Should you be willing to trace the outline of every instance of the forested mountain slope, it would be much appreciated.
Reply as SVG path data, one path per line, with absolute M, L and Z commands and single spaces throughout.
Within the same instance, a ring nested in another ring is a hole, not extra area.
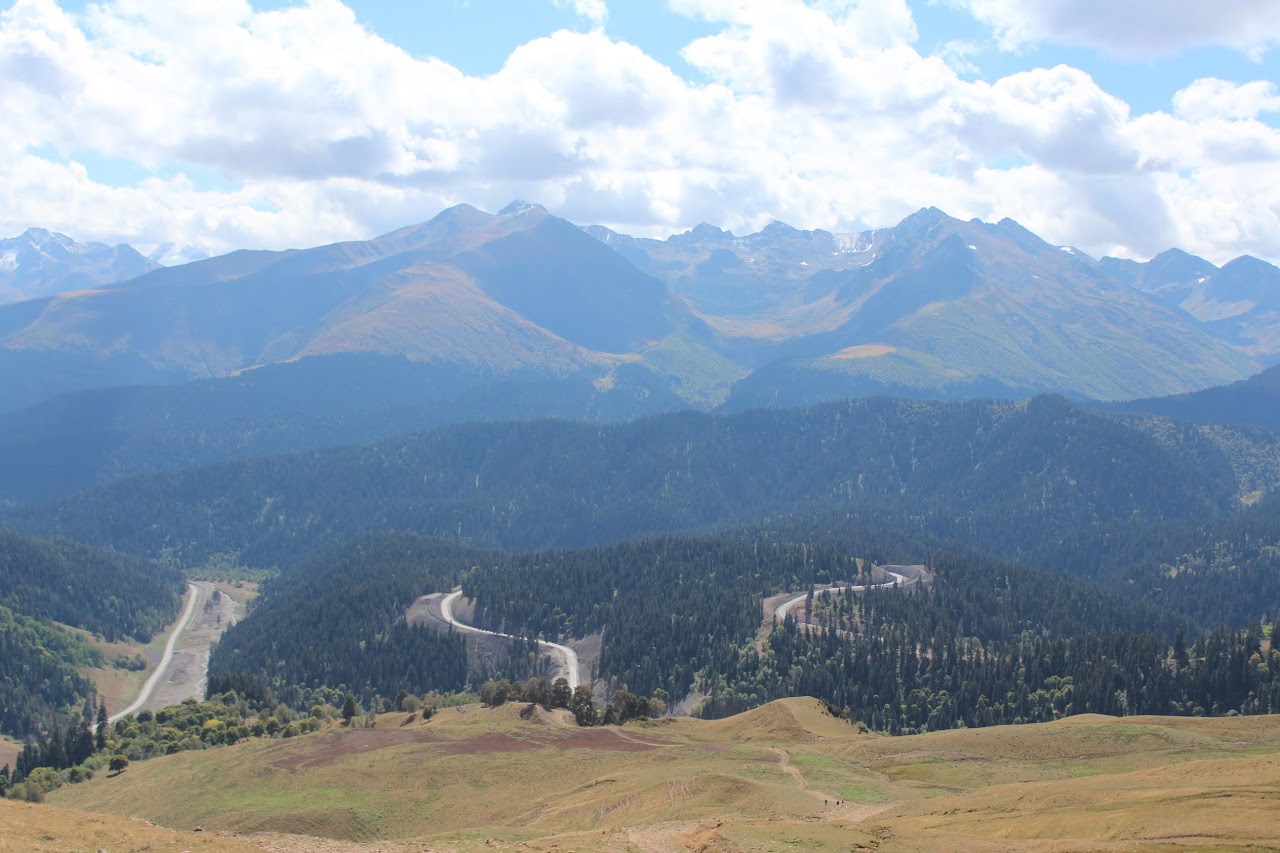
M 13 612 L 10 608 L 0 605 L 0 733 L 21 737 L 48 729 L 92 693 L 92 685 L 77 672 L 79 667 L 97 662 L 94 650 L 70 633 Z
M 1111 411 L 1153 414 L 1200 424 L 1250 424 L 1280 431 L 1280 366 L 1275 366 L 1249 378 L 1232 384 L 1181 395 L 1128 401 L 1106 404 L 1104 408 Z
M 1021 404 L 981 402 L 949 404 L 870 399 L 789 411 L 767 410 L 726 417 L 687 413 L 610 426 L 555 422 L 455 426 L 369 446 L 239 462 L 186 471 L 134 477 L 51 505 L 10 511 L 10 522 L 30 531 L 67 536 L 147 556 L 173 547 L 182 559 L 198 562 L 211 552 L 236 551 L 249 565 L 287 565 L 310 551 L 369 532 L 399 530 L 512 548 L 576 546 L 795 514 L 838 513 L 979 544 L 1024 547 L 1074 529 L 1126 519 L 1204 519 L 1233 512 L 1239 504 L 1239 480 L 1219 448 L 1194 430 L 1169 443 L 1049 396 Z
M 177 615 L 185 583 L 176 569 L 65 540 L 43 540 L 0 529 L 0 604 L 26 616 L 53 620 L 98 634 L 111 641 L 127 636 L 146 641 Z
M 473 421 L 547 418 L 615 422 L 646 414 L 685 409 L 689 405 L 638 364 L 618 367 L 608 388 L 597 387 L 590 376 L 547 377 L 534 372 L 497 376 L 478 374 L 447 365 L 411 362 L 401 357 L 359 354 L 316 357 L 259 368 L 222 379 L 89 390 L 67 394 L 20 411 L 0 415 L 0 501 L 45 502 L 131 475 L 285 453 L 372 442 L 443 425 Z
M 442 635 L 427 628 L 405 625 L 404 612 L 421 594 L 449 590 L 471 566 L 500 559 L 497 554 L 411 535 L 382 534 L 363 538 L 325 552 L 268 583 L 251 615 L 229 629 L 212 652 L 208 670 L 212 676 L 244 675 L 260 679 L 286 702 L 294 695 L 293 686 L 349 688 L 363 695 L 393 696 L 401 689 L 419 693 L 429 690 L 462 690 L 467 680 L 467 655 L 461 635 Z
M 1133 599 L 1124 584 L 1102 584 L 989 559 L 934 551 L 898 531 L 811 527 L 757 528 L 705 536 L 647 539 L 594 548 L 505 555 L 400 535 L 377 536 L 344 546 L 287 573 L 268 587 L 260 608 L 229 632 L 213 657 L 212 670 L 220 679 L 258 678 L 295 706 L 311 687 L 348 688 L 365 697 L 461 686 L 467 678 L 465 647 L 458 636 L 407 626 L 401 616 L 418 594 L 449 589 L 460 576 L 465 594 L 476 599 L 478 621 L 510 633 L 561 640 L 600 634 L 603 646 L 593 674 L 607 687 L 676 702 L 693 689 L 705 695 L 704 713 L 714 716 L 783 696 L 814 695 L 875 728 L 895 733 L 1044 720 L 1085 712 L 1187 714 L 1264 713 L 1280 709 L 1280 686 L 1257 618 L 1245 628 L 1203 631 L 1180 615 Z M 878 562 L 929 559 L 934 572 L 928 585 L 815 598 L 804 629 L 790 616 L 757 645 L 764 596 L 859 577 L 863 558 Z
M 599 663 L 600 677 L 644 694 L 659 692 L 679 699 L 698 682 L 709 682 L 736 670 L 740 653 L 761 624 L 761 600 L 769 595 L 858 578 L 861 564 L 921 563 L 931 555 L 929 549 L 902 532 L 841 526 L 831 529 L 804 526 L 745 530 L 691 538 L 661 538 L 579 550 L 543 552 L 515 556 L 504 562 L 478 566 L 463 579 L 463 592 L 474 599 L 483 622 L 556 640 L 603 632 L 604 646 Z M 946 618 L 961 626 L 956 635 L 1006 643 L 1029 631 L 1056 636 L 1152 631 L 1171 638 L 1179 622 L 1177 615 L 1129 600 L 1111 589 L 1066 577 L 991 560 L 934 556 L 935 590 L 919 595 L 922 608 L 911 620 L 930 624 Z
M 50 728 L 94 694 L 92 685 L 77 672 L 80 667 L 100 663 L 100 654 L 57 623 L 84 629 L 114 641 L 129 635 L 145 641 L 175 616 L 181 602 L 182 577 L 176 570 L 69 541 L 35 539 L 0 528 L 0 732 L 21 736 Z
M 1243 626 L 1249 619 L 1280 615 L 1280 499 L 1272 496 L 1236 515 L 1208 521 L 1193 519 L 1155 523 L 1127 520 L 1050 537 L 1007 554 L 1033 564 L 1128 589 L 1131 595 L 1179 612 L 1205 625 L 1224 623 Z

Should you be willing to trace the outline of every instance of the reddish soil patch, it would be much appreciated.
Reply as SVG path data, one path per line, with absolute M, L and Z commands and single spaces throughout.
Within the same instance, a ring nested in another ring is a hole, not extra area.
M 436 748 L 441 752 L 452 755 L 468 755 L 475 754 L 513 752 L 533 750 L 541 748 L 544 744 L 512 737 L 504 734 L 492 734 L 468 740 L 446 743 L 437 743 Z
M 275 767 L 289 771 L 332 764 L 345 756 L 413 743 L 426 743 L 432 738 L 424 732 L 397 730 L 358 729 L 342 732 L 319 743 L 305 753 L 292 755 L 272 763 Z
M 614 731 L 597 729 L 576 731 L 555 742 L 556 747 L 562 749 L 589 749 L 631 752 L 647 751 L 669 745 L 667 742 L 623 736 Z

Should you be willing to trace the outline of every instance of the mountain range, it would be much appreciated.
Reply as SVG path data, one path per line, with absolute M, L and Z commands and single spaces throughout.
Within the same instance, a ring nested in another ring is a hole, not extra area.
M 156 261 L 144 256 L 130 246 L 123 244 L 112 246 L 94 242 L 82 244 L 65 235 L 38 228 L 30 228 L 18 237 L 0 240 L 0 304 L 15 302 L 121 282 L 138 277 L 160 266 Z
M 1102 400 L 1165 396 L 1242 380 L 1280 356 L 1280 269 L 1243 257 L 1222 267 L 1174 250 L 1142 263 L 1090 257 L 1075 249 L 1050 245 L 1014 222 L 960 221 L 930 207 L 891 228 L 850 235 L 798 230 L 777 222 L 744 238 L 706 224 L 663 241 L 629 237 L 598 226 L 582 228 L 519 201 L 495 215 L 461 204 L 428 221 L 369 240 L 278 252 L 243 251 L 164 268 L 126 247 L 80 246 L 67 238 L 34 230 L 3 245 L 12 278 L 63 292 L 0 306 L 0 410 L 14 412 L 69 392 L 236 377 L 272 365 L 281 377 L 317 358 L 359 357 L 364 368 L 354 383 L 381 387 L 399 381 L 408 362 L 424 389 L 399 388 L 395 396 L 440 411 L 457 398 L 435 393 L 440 383 L 495 405 L 472 405 L 469 417 L 635 415 L 686 407 L 738 410 L 880 393 L 923 398 L 1025 397 L 1046 391 Z M 527 412 L 507 402 L 523 397 L 536 401 Z M 28 260 L 38 244 L 42 267 Z

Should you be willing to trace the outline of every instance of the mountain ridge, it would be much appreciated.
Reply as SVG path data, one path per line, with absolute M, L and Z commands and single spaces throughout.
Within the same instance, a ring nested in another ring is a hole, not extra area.
M 161 266 L 153 259 L 147 258 L 127 244 L 108 245 L 96 242 L 82 244 L 63 234 L 34 226 L 16 237 L 0 240 L 0 305 L 49 296 L 63 292 L 117 284 L 144 274 Z
M 920 210 L 892 228 L 849 234 L 800 230 L 777 221 L 746 237 L 705 224 L 665 240 L 629 237 L 599 226 L 578 227 L 533 204 L 518 201 L 496 215 L 460 204 L 429 220 L 368 239 L 277 252 L 242 251 L 148 272 L 125 283 L 0 307 L 0 387 L 1 405 L 10 412 L 77 389 L 228 376 L 261 366 L 337 354 L 377 354 L 460 368 L 480 376 L 528 375 L 580 382 L 600 389 L 661 387 L 693 407 L 805 404 L 872 392 L 945 399 L 987 394 L 1020 399 L 1044 392 L 1107 400 L 1159 396 L 1228 383 L 1255 373 L 1269 357 L 1271 266 L 1241 259 L 1208 276 L 1215 306 L 1243 287 L 1261 293 L 1250 310 L 1227 317 L 1189 311 L 1169 282 L 1208 264 L 1183 253 L 1165 253 L 1147 264 L 1092 258 L 1072 248 L 1051 245 L 1012 220 L 962 222 L 933 207 Z

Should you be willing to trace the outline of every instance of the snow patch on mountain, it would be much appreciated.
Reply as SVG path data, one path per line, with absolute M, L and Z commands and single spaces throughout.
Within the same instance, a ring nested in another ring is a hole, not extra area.
M 858 233 L 832 233 L 836 246 L 839 252 L 847 254 L 859 254 L 868 251 L 874 246 L 877 233 L 876 230 Z
M 148 259 L 163 266 L 175 266 L 206 259 L 211 255 L 200 247 L 190 245 L 184 246 L 178 246 L 170 241 L 158 246 L 147 255 Z

